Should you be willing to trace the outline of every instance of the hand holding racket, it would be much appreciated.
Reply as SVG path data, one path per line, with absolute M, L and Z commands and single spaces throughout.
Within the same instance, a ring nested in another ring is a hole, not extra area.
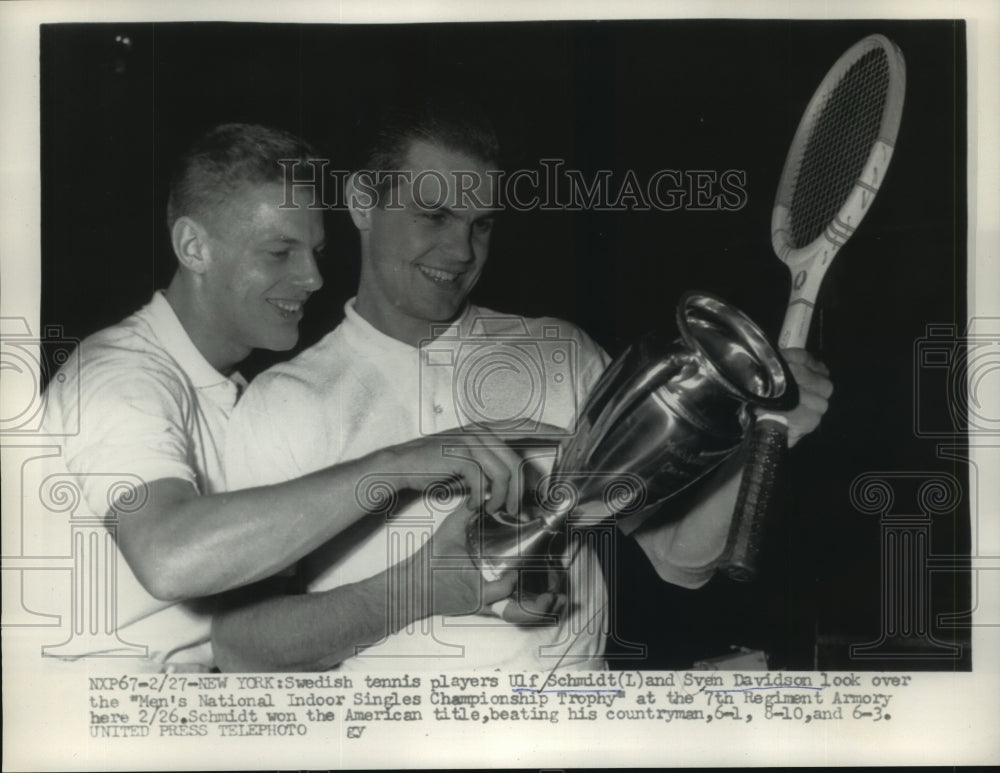
M 905 88 L 905 62 L 897 47 L 883 35 L 872 35 L 855 44 L 838 59 L 813 95 L 794 135 L 781 176 L 772 215 L 772 243 L 777 257 L 789 266 L 793 284 L 779 340 L 779 348 L 805 348 L 817 295 L 826 270 L 870 208 L 890 162 L 902 112 Z M 771 505 L 773 485 L 787 447 L 787 421 L 779 414 L 760 414 L 754 430 L 729 537 L 724 571 L 735 580 L 754 579 L 763 525 Z

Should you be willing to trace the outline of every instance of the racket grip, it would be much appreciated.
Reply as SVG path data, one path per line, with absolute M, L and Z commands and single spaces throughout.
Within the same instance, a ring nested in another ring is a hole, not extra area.
M 763 534 L 771 512 L 776 479 L 787 450 L 787 426 L 781 421 L 762 417 L 757 420 L 747 451 L 748 453 L 728 539 L 723 570 L 730 578 L 742 582 L 754 580 L 757 574 L 757 563 Z

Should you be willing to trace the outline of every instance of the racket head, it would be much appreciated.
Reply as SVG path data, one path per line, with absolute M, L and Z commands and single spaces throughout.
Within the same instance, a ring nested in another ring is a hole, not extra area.
M 772 242 L 776 255 L 793 270 L 793 290 L 801 290 L 808 277 L 796 274 L 814 262 L 812 286 L 816 280 L 865 216 L 881 184 L 892 155 L 902 114 L 905 91 L 905 61 L 896 44 L 878 33 L 858 41 L 835 62 L 814 93 L 796 130 L 781 174 L 772 215 Z

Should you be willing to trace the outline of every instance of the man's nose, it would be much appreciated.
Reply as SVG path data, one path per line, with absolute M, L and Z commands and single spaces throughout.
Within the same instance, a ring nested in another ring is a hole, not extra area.
M 445 247 L 446 253 L 451 260 L 462 263 L 468 263 L 473 261 L 475 257 L 472 241 L 472 226 L 456 222 L 448 231 L 445 240 Z
M 294 279 L 295 284 L 311 292 L 320 289 L 323 284 L 323 279 L 318 267 L 315 255 L 311 252 L 303 252 L 303 256 L 299 262 Z

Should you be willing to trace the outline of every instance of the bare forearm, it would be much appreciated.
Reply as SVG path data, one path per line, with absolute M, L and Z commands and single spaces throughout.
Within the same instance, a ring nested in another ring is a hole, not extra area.
M 512 572 L 493 582 L 485 582 L 481 572 L 468 557 L 466 532 L 471 514 L 461 507 L 447 517 L 430 539 L 412 556 L 367 580 L 322 593 L 295 596 L 279 595 L 236 607 L 217 615 L 213 624 L 213 641 L 218 665 L 224 670 L 323 670 L 356 654 L 358 648 L 373 644 L 415 621 L 433 615 L 470 615 L 513 592 L 517 577 Z
M 366 514 L 353 493 L 358 480 L 372 464 L 370 457 L 332 467 L 286 483 L 209 496 L 199 496 L 189 486 L 181 492 L 169 482 L 157 481 L 150 485 L 150 503 L 146 509 L 123 518 L 119 530 L 119 545 L 139 579 L 158 597 L 174 599 L 211 595 L 271 576 L 321 545 Z
M 679 519 L 670 520 L 661 513 L 647 518 L 631 533 L 663 579 L 687 587 L 697 587 L 707 582 L 725 548 L 741 478 L 742 457 L 738 454 L 717 471 Z
M 321 545 L 367 514 L 355 490 L 366 475 L 392 473 L 386 480 L 398 490 L 416 491 L 426 486 L 429 480 L 444 481 L 467 493 L 475 506 L 516 509 L 519 487 L 511 484 L 521 466 L 521 457 L 491 436 L 479 434 L 466 437 L 430 436 L 376 451 L 362 458 L 333 466 L 289 482 L 200 498 L 187 480 L 171 479 L 149 482 L 147 505 L 122 520 L 118 532 L 119 546 L 139 580 L 157 598 L 173 600 L 211 595 L 270 576 Z M 464 454 L 443 452 L 448 446 L 464 446 Z
M 222 671 L 319 671 L 328 669 L 357 653 L 360 648 L 374 644 L 418 618 L 430 614 L 429 606 L 407 602 L 403 594 L 389 594 L 390 585 L 395 585 L 388 571 L 366 580 L 324 592 L 292 596 L 277 596 L 218 615 L 213 621 L 212 640 L 217 664 Z M 423 587 L 414 577 L 407 577 L 416 590 Z M 414 594 L 419 600 L 426 597 L 418 590 Z

